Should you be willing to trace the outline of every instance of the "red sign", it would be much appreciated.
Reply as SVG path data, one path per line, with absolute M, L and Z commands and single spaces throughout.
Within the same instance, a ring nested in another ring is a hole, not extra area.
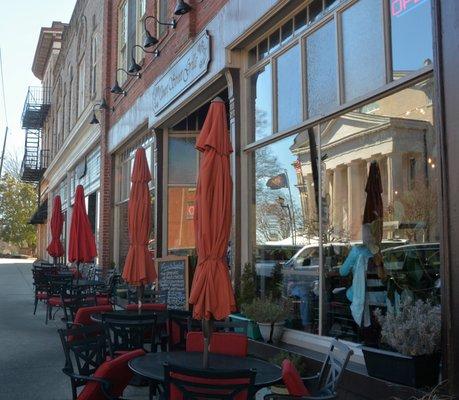
M 392 16 L 398 17 L 413 9 L 422 3 L 423 3 L 429 0 L 391 0 L 391 10 Z

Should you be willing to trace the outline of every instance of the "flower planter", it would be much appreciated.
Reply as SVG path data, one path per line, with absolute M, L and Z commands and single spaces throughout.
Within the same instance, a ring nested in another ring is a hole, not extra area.
M 375 348 L 363 347 L 362 350 L 364 355 L 367 371 L 370 376 L 381 379 L 417 388 L 424 387 L 431 387 L 438 384 L 438 380 L 440 365 L 440 354 L 425 355 L 419 356 L 406 356 L 399 353 L 377 349 Z
M 265 342 L 271 342 L 275 344 L 279 342 L 283 334 L 285 322 L 280 322 L 276 323 L 273 325 L 270 323 L 262 323 L 258 322 L 258 324 L 260 331 L 261 335 L 263 338 Z M 271 333 L 271 327 L 272 329 L 272 336 Z
M 241 314 L 237 313 L 238 314 L 232 314 L 229 316 L 230 320 L 241 321 L 248 321 L 247 332 L 247 336 L 251 339 L 255 340 L 259 340 L 262 339 L 261 333 L 259 328 L 256 322 L 252 321 Z M 238 328 L 236 328 L 234 332 L 238 332 Z M 243 332 L 241 328 L 239 332 Z

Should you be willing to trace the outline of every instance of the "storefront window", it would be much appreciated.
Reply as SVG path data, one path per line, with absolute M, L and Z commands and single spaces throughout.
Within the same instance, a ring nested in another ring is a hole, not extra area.
M 391 0 L 390 12 L 384 13 L 384 7 L 389 4 L 385 0 L 329 1 L 318 0 L 309 3 L 307 7 L 285 22 L 276 30 L 247 49 L 247 89 L 249 93 L 249 141 L 257 141 L 302 122 L 306 119 L 326 115 L 338 107 L 383 87 L 388 82 L 432 64 L 432 45 L 430 0 L 404 1 Z M 303 98 L 306 105 L 303 111 Z M 390 64 L 391 57 L 393 72 Z
M 409 2 L 400 0 L 391 0 L 391 25 L 392 47 L 392 54 L 394 78 L 395 79 L 407 73 L 420 68 L 427 63 L 431 63 L 433 58 L 432 49 L 431 0 L 421 0 Z
M 302 97 L 301 74 L 301 54 L 299 45 L 296 45 L 277 58 L 277 108 L 278 130 L 282 131 L 301 122 L 302 120 Z
M 281 283 L 283 296 L 292 299 L 293 313 L 287 324 L 291 328 L 325 335 L 379 347 L 380 329 L 373 312 L 378 308 L 384 313 L 389 309 L 397 311 L 404 298 L 419 299 L 438 304 L 440 300 L 440 246 L 439 217 L 437 213 L 439 184 L 437 147 L 432 100 L 433 79 L 429 78 L 389 96 L 294 135 L 253 151 L 255 188 L 253 222 L 256 228 L 253 239 L 253 260 L 258 278 L 259 296 L 268 296 L 273 285 Z M 379 176 L 381 208 L 367 205 L 368 180 Z M 358 292 L 366 299 L 359 314 L 355 312 Z M 359 268 L 365 268 L 364 279 L 358 281 Z
M 308 115 L 310 117 L 325 113 L 338 104 L 337 82 L 338 82 L 337 71 L 336 32 L 335 21 L 332 20 L 306 38 L 307 75 Z
M 272 124 L 272 86 L 271 65 L 269 64 L 258 71 L 250 78 L 251 90 L 251 109 L 254 120 L 254 134 L 255 140 L 263 138 L 272 134 L 273 133 Z
M 179 135 L 169 136 L 168 147 L 168 251 L 179 254 L 193 250 L 195 245 L 194 230 L 194 205 L 196 189 L 196 183 L 198 168 L 198 153 L 195 148 L 196 138 L 196 134 L 181 134 Z
M 361 0 L 342 12 L 342 30 L 344 73 L 345 95 L 345 100 L 349 101 L 370 91 L 384 85 L 386 81 L 383 22 L 383 11 L 382 0 Z

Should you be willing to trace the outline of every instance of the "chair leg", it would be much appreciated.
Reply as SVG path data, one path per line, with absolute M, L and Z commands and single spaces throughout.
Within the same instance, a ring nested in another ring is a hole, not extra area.
M 34 306 L 34 308 L 33 315 L 37 314 L 36 313 L 38 301 L 38 299 L 35 295 Z
M 47 303 L 46 307 L 46 311 L 45 324 L 49 323 L 48 322 L 49 315 L 50 311 L 50 307 L 48 303 Z

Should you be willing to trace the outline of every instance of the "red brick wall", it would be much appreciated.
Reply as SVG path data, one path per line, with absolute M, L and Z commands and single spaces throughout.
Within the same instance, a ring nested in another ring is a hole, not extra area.
M 170 31 L 168 35 L 160 39 L 159 48 L 162 48 L 160 57 L 155 58 L 150 54 L 146 54 L 142 66 L 142 78 L 128 77 L 122 88 L 128 91 L 128 96 L 116 96 L 106 92 L 107 100 L 110 106 L 115 108 L 115 112 L 105 111 L 105 117 L 101 123 L 102 134 L 101 143 L 101 210 L 100 241 L 101 245 L 100 264 L 107 267 L 113 260 L 112 252 L 113 232 L 113 209 L 114 177 L 113 158 L 107 152 L 107 136 L 110 128 L 151 85 L 156 78 L 163 73 L 176 57 L 208 23 L 229 0 L 204 0 L 200 2 L 193 0 L 187 1 L 194 9 L 189 13 L 180 17 L 175 17 L 178 21 L 176 30 Z M 121 0 L 115 0 L 111 2 L 105 2 L 103 76 L 103 88 L 112 86 L 115 80 L 115 72 L 117 68 L 118 24 L 118 11 Z M 147 15 L 156 15 L 156 0 L 147 0 Z M 169 0 L 169 14 L 172 18 L 176 0 Z M 151 32 L 156 32 L 153 20 L 148 20 L 148 26 Z
M 128 202 L 124 202 L 118 206 L 119 208 L 119 225 L 115 228 L 119 229 L 119 244 L 118 242 L 119 248 L 119 266 L 120 272 L 123 268 L 124 264 L 129 248 L 129 242 L 128 219 Z

